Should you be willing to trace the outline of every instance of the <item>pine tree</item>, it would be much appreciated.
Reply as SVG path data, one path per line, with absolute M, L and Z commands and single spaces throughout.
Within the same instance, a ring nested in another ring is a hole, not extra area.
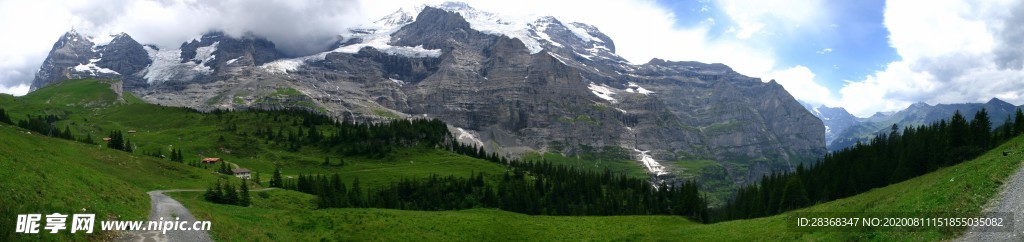
M 220 203 L 220 191 L 219 181 L 215 184 L 207 189 L 207 190 L 204 194 L 205 199 L 208 201 L 216 203 Z
M 232 175 L 231 171 L 228 166 L 226 161 L 222 161 L 219 170 L 220 173 L 228 175 Z
M 66 125 L 64 130 L 62 133 L 61 138 L 63 138 L 69 140 L 74 140 L 74 137 L 71 132 L 69 126 Z
M 111 131 L 110 135 L 109 136 L 110 139 L 107 144 L 108 148 L 114 149 L 117 150 L 124 150 L 124 143 L 120 131 Z
M 224 185 L 225 193 L 224 201 L 222 201 L 226 204 L 232 204 L 234 205 L 239 204 L 239 196 L 238 192 L 235 187 L 231 185 L 230 181 L 225 181 Z
M 251 203 L 251 199 L 250 195 L 247 181 L 243 179 L 242 183 L 240 186 L 241 193 L 239 199 L 238 205 L 245 207 L 249 206 Z
M 0 123 L 4 123 L 12 125 L 14 125 L 14 124 L 4 110 L 5 109 L 0 108 Z
M 1014 125 L 1009 115 L 1008 114 L 1002 126 L 1001 139 L 999 140 L 1007 140 L 1013 137 L 1013 133 L 1012 128 Z
M 124 149 L 123 149 L 125 152 L 132 153 L 134 150 L 133 146 L 130 141 L 126 139 L 124 146 Z
M 974 119 L 970 122 L 971 130 L 972 144 L 980 148 L 984 149 L 988 149 L 991 144 L 991 122 L 987 112 L 985 108 L 983 108 L 976 113 Z
M 349 202 L 352 206 L 356 207 L 360 207 L 362 204 L 362 194 L 360 186 L 358 177 L 355 177 L 352 184 L 352 189 L 351 189 L 349 194 L 348 195 L 350 202 Z
M 282 182 L 281 171 L 280 166 L 276 166 L 274 171 L 272 175 L 272 177 L 269 183 L 270 187 L 282 188 Z
M 91 144 L 95 144 L 95 142 L 92 137 L 91 134 L 92 133 L 87 133 L 87 137 L 83 140 L 84 143 Z
M 1016 136 L 1021 134 L 1024 133 L 1024 112 L 1022 112 L 1021 108 L 1017 108 L 1016 111 L 1014 121 L 1014 127 L 1013 136 Z
M 950 120 L 949 127 L 949 132 L 950 146 L 953 148 L 961 147 L 967 145 L 969 140 L 968 139 L 969 126 L 967 122 L 963 115 L 962 115 L 959 110 L 955 111 L 953 116 Z

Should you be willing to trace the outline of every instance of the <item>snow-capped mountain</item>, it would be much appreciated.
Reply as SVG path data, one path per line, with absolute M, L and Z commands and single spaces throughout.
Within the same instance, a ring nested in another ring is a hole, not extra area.
M 71 30 L 60 37 L 54 45 L 47 58 L 41 66 L 33 81 L 31 90 L 65 79 L 85 77 L 120 78 L 122 73 L 134 73 L 140 71 L 152 62 L 141 45 L 126 34 L 118 34 L 106 45 L 96 45 L 90 37 Z
M 338 44 L 323 52 L 307 56 L 286 56 L 276 49 L 273 43 L 257 36 L 229 36 L 215 32 L 186 42 L 176 49 L 140 45 L 125 34 L 103 47 L 72 31 L 62 37 L 40 69 L 33 89 L 67 78 L 92 77 L 124 79 L 125 89 L 149 102 L 200 109 L 302 108 L 346 119 L 364 121 L 400 117 L 438 118 L 453 126 L 457 136 L 489 150 L 514 154 L 537 152 L 620 154 L 662 179 L 670 179 L 680 172 L 743 184 L 776 170 L 793 169 L 798 163 L 812 162 L 825 152 L 823 123 L 801 107 L 778 83 L 740 75 L 725 65 L 653 59 L 646 64 L 633 64 L 618 56 L 612 39 L 593 26 L 548 16 L 512 18 L 471 8 L 463 2 L 405 8 L 372 23 L 339 34 Z M 687 171 L 675 163 L 689 160 L 715 160 L 720 165 L 716 171 Z
M 825 138 L 826 146 L 830 146 L 832 142 L 839 138 L 839 135 L 852 126 L 859 124 L 861 120 L 851 114 L 841 107 L 828 107 L 824 105 L 815 106 L 801 102 L 804 107 L 823 122 L 825 130 Z

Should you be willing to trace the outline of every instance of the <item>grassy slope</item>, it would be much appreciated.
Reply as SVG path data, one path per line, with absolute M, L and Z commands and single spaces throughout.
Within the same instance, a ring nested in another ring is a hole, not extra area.
M 333 154 L 326 154 L 317 148 L 304 147 L 296 152 L 287 152 L 283 144 L 266 143 L 250 135 L 258 128 L 267 125 L 276 131 L 280 127 L 291 128 L 292 121 L 301 120 L 296 117 L 285 117 L 275 122 L 264 116 L 251 113 L 237 112 L 218 115 L 197 113 L 185 109 L 147 104 L 128 93 L 123 96 L 127 103 L 112 104 L 117 98 L 109 89 L 109 81 L 97 80 L 72 80 L 45 87 L 26 96 L 12 99 L 0 99 L 0 106 L 8 111 L 16 122 L 29 114 L 47 113 L 68 116 L 56 125 L 62 129 L 66 124 L 78 138 L 90 133 L 96 142 L 113 130 L 119 130 L 125 133 L 127 139 L 137 146 L 136 154 L 160 152 L 169 156 L 171 148 L 182 149 L 187 160 L 197 160 L 203 157 L 219 157 L 239 166 L 261 173 L 261 179 L 266 185 L 276 164 L 282 164 L 284 177 L 302 174 L 343 174 L 349 183 L 353 177 L 358 177 L 365 188 L 388 184 L 402 178 L 423 177 L 432 174 L 468 176 L 472 173 L 487 173 L 493 179 L 504 173 L 505 169 L 499 165 L 469 157 L 426 148 L 409 148 L 396 151 L 383 158 L 345 157 Z M 346 166 L 321 166 L 325 155 L 330 157 L 334 165 L 344 159 Z M 225 130 L 228 124 L 237 125 L 238 132 Z M 127 130 L 137 130 L 135 134 L 128 134 Z M 219 166 L 209 166 L 208 170 L 214 170 Z M 324 131 L 330 127 L 321 127 Z
M 871 232 L 867 233 L 831 232 L 804 233 L 790 231 L 785 223 L 789 213 L 771 217 L 706 225 L 694 223 L 679 217 L 657 216 L 578 217 L 530 216 L 490 209 L 434 212 L 375 209 L 340 209 L 310 210 L 308 206 L 288 206 L 284 204 L 310 204 L 312 198 L 301 196 L 289 191 L 277 191 L 268 199 L 254 197 L 257 201 L 255 207 L 245 208 L 218 205 L 200 201 L 198 193 L 174 194 L 198 216 L 212 219 L 217 228 L 213 233 L 216 238 L 232 240 L 267 240 L 283 238 L 305 240 L 331 239 L 402 240 L 418 239 L 468 241 L 485 240 L 650 240 L 727 241 L 773 241 L 788 240 L 826 241 L 870 240 L 875 241 L 930 241 L 956 237 L 962 230 L 934 230 L 911 233 L 901 232 Z M 998 192 L 1004 180 L 1017 170 L 1023 157 L 1019 154 L 1003 157 L 1000 151 L 1024 149 L 1024 137 L 1019 137 L 975 159 L 952 167 L 944 168 L 930 174 L 852 197 L 821 204 L 795 212 L 933 212 L 956 211 L 972 214 L 979 214 L 983 205 Z
M 86 237 L 82 232 L 73 237 L 65 231 L 58 235 L 21 235 L 11 238 L 16 214 L 39 213 L 94 213 L 98 219 L 144 220 L 149 213 L 149 197 L 145 192 L 151 190 L 185 187 L 203 187 L 216 178 L 210 173 L 180 164 L 148 158 L 100 147 L 31 134 L 7 125 L 0 126 L 0 160 L 0 217 L 0 240 L 19 238 L 25 239 L 62 240 L 69 239 L 80 240 Z M 111 235 L 107 234 L 94 234 L 92 238 L 97 239 Z
M 211 204 L 198 199 L 199 193 L 175 193 L 197 216 L 214 220 L 214 237 L 223 240 L 312 240 L 321 238 L 471 240 L 555 240 L 559 239 L 648 240 L 933 240 L 953 237 L 958 233 L 938 230 L 914 233 L 806 233 L 786 232 L 785 215 L 709 225 L 695 224 L 680 217 L 660 216 L 576 217 L 530 216 L 489 209 L 435 212 L 370 209 L 312 209 L 312 196 L 290 191 L 270 191 L 266 198 L 254 195 L 255 205 L 248 208 Z M 145 190 L 166 188 L 203 187 L 213 178 L 208 172 L 173 163 L 82 144 L 27 134 L 8 126 L 0 127 L 0 191 L 0 211 L 6 219 L 18 213 L 49 212 L 72 213 L 83 207 L 92 212 L 114 215 L 127 219 L 142 219 L 148 209 Z M 998 190 L 1003 181 L 1019 167 L 1020 156 L 1002 157 L 1001 150 L 1021 150 L 1024 139 L 1018 138 L 977 159 L 924 176 L 852 197 L 818 205 L 801 211 L 958 211 L 976 213 Z M 220 130 L 213 119 L 194 113 L 142 104 L 117 105 L 107 108 L 56 103 L 42 104 L 26 101 L 36 97 L 31 95 L 23 98 L 0 98 L 0 106 L 14 111 L 16 121 L 31 111 L 71 112 L 73 130 L 89 130 L 89 125 L 104 129 L 137 129 L 141 133 L 130 138 L 148 148 L 174 143 L 187 149 L 212 145 L 216 134 L 232 134 Z M 501 168 L 482 161 L 441 153 L 424 155 L 422 150 L 399 151 L 384 160 L 345 157 L 355 165 L 323 168 L 315 164 L 319 155 L 277 151 L 273 147 L 259 146 L 254 152 L 268 152 L 279 157 L 305 158 L 313 161 L 287 160 L 292 173 L 323 169 L 360 175 L 361 180 L 380 179 L 374 183 L 383 183 L 395 177 L 421 175 L 426 169 L 461 174 L 477 169 L 498 173 Z M 240 164 L 256 166 L 265 160 L 221 153 Z M 1 220 L 3 233 L 9 233 L 12 219 Z M 66 238 L 60 235 L 37 238 Z M 407 159 L 417 159 L 406 167 Z

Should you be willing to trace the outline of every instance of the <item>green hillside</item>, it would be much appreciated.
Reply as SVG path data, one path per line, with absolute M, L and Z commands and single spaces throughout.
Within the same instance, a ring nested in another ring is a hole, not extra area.
M 41 213 L 95 213 L 98 219 L 119 220 L 144 220 L 149 214 L 149 198 L 146 191 L 173 188 L 185 188 L 203 187 L 216 177 L 210 173 L 181 164 L 127 153 L 102 147 L 46 137 L 7 125 L 0 124 L 0 157 L 0 209 L 0 240 L 11 241 L 17 238 L 27 239 L 80 240 L 86 236 L 82 233 L 72 236 L 66 232 L 58 235 L 13 235 L 16 214 Z M 91 239 L 100 239 L 112 235 L 108 234 L 93 234 Z
M 134 145 L 136 154 L 161 154 L 169 157 L 171 149 L 182 150 L 186 162 L 195 162 L 204 157 L 219 157 L 236 167 L 247 168 L 261 174 L 262 181 L 267 182 L 276 165 L 281 165 L 285 177 L 313 173 L 359 176 L 364 186 L 372 187 L 387 184 L 402 178 L 423 177 L 433 174 L 467 176 L 474 172 L 495 175 L 504 173 L 504 168 L 489 162 L 424 147 L 412 147 L 398 149 L 379 157 L 367 156 L 345 156 L 316 147 L 303 147 L 290 151 L 286 144 L 262 140 L 254 134 L 259 127 L 269 128 L 275 131 L 297 131 L 293 123 L 302 121 L 301 117 L 250 112 L 234 112 L 206 114 L 183 108 L 167 107 L 144 103 L 128 93 L 123 94 L 126 102 L 119 102 L 109 87 L 112 81 L 100 80 L 71 80 L 48 86 L 24 96 L 8 100 L 0 99 L 0 108 L 5 109 L 16 122 L 30 115 L 48 114 L 62 117 L 55 125 L 58 129 L 69 128 L 78 140 L 88 135 L 97 144 L 112 131 L 122 131 Z M 333 128 L 328 125 L 320 125 L 321 131 L 328 132 Z M 331 160 L 331 165 L 323 165 L 325 157 Z M 216 165 L 204 168 L 211 170 L 216 170 Z
M 530 216 L 491 209 L 434 212 L 375 209 L 334 209 L 312 210 L 313 198 L 301 193 L 283 190 L 268 192 L 267 197 L 254 196 L 254 206 L 249 208 L 212 204 L 201 200 L 200 193 L 179 193 L 174 195 L 198 216 L 212 220 L 222 229 L 213 231 L 213 237 L 230 240 L 278 240 L 282 239 L 315 240 L 325 239 L 406 240 L 418 239 L 456 241 L 501 240 L 655 240 L 688 241 L 844 241 L 855 240 L 882 241 L 930 241 L 950 239 L 962 233 L 962 229 L 936 229 L 917 232 L 869 232 L 865 233 L 835 232 L 802 233 L 790 231 L 786 224 L 787 217 L 796 212 L 936 212 L 956 211 L 968 214 L 979 214 L 984 204 L 997 193 L 1005 180 L 1019 168 L 1022 157 L 1019 153 L 1005 158 L 1000 152 L 1004 150 L 1021 150 L 1024 146 L 1024 137 L 1018 137 L 976 159 L 903 182 L 877 189 L 858 195 L 771 217 L 709 224 L 699 224 L 676 216 L 622 216 L 600 217 Z
M 0 105 L 16 122 L 30 115 L 46 114 L 60 117 L 55 126 L 60 129 L 68 128 L 79 139 L 90 136 L 95 143 L 112 131 L 119 130 L 137 147 L 134 154 L 95 145 L 49 137 L 0 123 L 0 217 L 0 240 L 105 240 L 110 234 L 16 235 L 12 233 L 16 214 L 89 212 L 105 219 L 143 220 L 150 209 L 145 191 L 176 188 L 205 188 L 219 176 L 213 172 L 217 167 L 198 167 L 149 156 L 143 153 L 170 154 L 170 149 L 183 150 L 187 161 L 196 161 L 202 157 L 220 157 L 237 166 L 249 168 L 263 174 L 264 184 L 277 164 L 283 168 L 285 176 L 304 174 L 340 174 L 347 180 L 356 176 L 368 190 L 405 178 L 425 177 L 431 174 L 465 176 L 482 172 L 492 179 L 498 179 L 507 169 L 494 163 L 428 147 L 399 148 L 375 155 L 341 155 L 338 150 L 312 146 L 293 148 L 282 142 L 262 139 L 255 132 L 268 126 L 289 132 L 300 118 L 254 112 L 202 113 L 186 109 L 146 104 L 126 93 L 122 101 L 109 90 L 110 81 L 80 80 L 49 86 L 23 97 L 0 96 Z M 954 211 L 977 215 L 985 203 L 996 194 L 1003 182 L 1020 167 L 1021 153 L 1003 157 L 1002 150 L 1024 150 L 1024 138 L 1017 137 L 977 158 L 912 179 L 857 195 L 771 217 L 701 225 L 678 216 L 532 216 L 491 209 L 432 212 L 358 208 L 316 209 L 315 196 L 294 191 L 276 190 L 254 193 L 252 207 L 214 204 L 203 200 L 202 193 L 188 192 L 168 194 L 179 199 L 197 218 L 213 220 L 213 239 L 235 241 L 285 240 L 443 240 L 447 241 L 512 240 L 617 240 L 764 241 L 792 240 L 823 241 L 869 240 L 876 241 L 927 241 L 953 238 L 964 231 L 937 229 L 913 233 L 877 232 L 859 233 L 804 233 L 790 231 L 786 226 L 786 216 L 796 212 L 934 212 Z M 321 125 L 318 130 L 333 130 L 330 125 Z M 323 164 L 325 155 L 330 158 L 331 164 Z
M 58 212 L 64 214 L 79 212 L 95 213 L 100 219 L 138 220 L 145 219 L 149 211 L 149 198 L 146 191 L 178 188 L 203 189 L 213 183 L 219 175 L 214 172 L 218 167 L 214 165 L 196 167 L 145 154 L 159 153 L 169 156 L 171 149 L 184 150 L 185 161 L 196 162 L 202 157 L 220 157 L 236 167 L 245 167 L 264 174 L 262 180 L 266 183 L 276 164 L 281 165 L 285 176 L 316 173 L 325 174 L 337 173 L 349 177 L 359 177 L 364 187 L 372 188 L 405 178 L 425 177 L 432 174 L 466 176 L 482 172 L 493 178 L 504 172 L 504 168 L 493 163 L 430 148 L 418 147 L 396 149 L 381 157 L 331 155 L 315 147 L 289 151 L 274 145 L 256 141 L 242 131 L 267 122 L 256 113 L 205 114 L 186 109 L 146 104 L 127 93 L 120 99 L 110 89 L 111 80 L 73 80 L 46 87 L 23 97 L 0 96 L 0 107 L 16 122 L 27 119 L 28 115 L 53 115 L 61 118 L 54 126 L 59 129 L 68 128 L 78 140 L 89 137 L 96 145 L 49 137 L 39 133 L 0 123 L 0 183 L 0 214 L 6 219 L 0 220 L 0 238 L 38 238 L 33 235 L 13 235 L 16 214 Z M 101 139 L 114 130 L 126 133 L 126 138 L 137 147 L 133 154 L 107 148 Z M 46 240 L 80 240 L 85 234 L 72 235 L 64 233 L 60 235 L 37 237 Z M 109 238 L 112 234 L 93 234 L 91 239 Z M 323 165 L 326 155 L 332 156 L 330 165 Z M 281 119 L 280 123 L 293 123 L 294 119 Z M 232 132 L 225 128 L 229 123 L 234 125 Z

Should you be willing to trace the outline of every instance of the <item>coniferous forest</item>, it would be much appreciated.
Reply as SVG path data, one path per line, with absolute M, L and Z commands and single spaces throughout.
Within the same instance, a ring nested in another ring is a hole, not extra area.
M 338 175 L 301 175 L 294 179 L 282 180 L 277 170 L 270 182 L 271 186 L 319 195 L 319 207 L 367 207 L 418 210 L 450 210 L 476 208 L 495 208 L 528 214 L 547 215 L 639 215 L 656 214 L 688 216 L 698 221 L 705 221 L 707 217 L 707 205 L 695 182 L 655 185 L 644 179 L 632 178 L 607 171 L 593 172 L 545 162 L 525 162 L 486 152 L 480 147 L 465 145 L 456 141 L 443 122 L 436 120 L 398 120 L 373 124 L 360 124 L 333 121 L 328 117 L 306 111 L 288 110 L 284 111 L 252 111 L 266 114 L 272 119 L 282 115 L 301 117 L 301 121 L 295 120 L 291 127 L 261 127 L 254 134 L 258 137 L 263 137 L 266 142 L 276 142 L 289 147 L 313 146 L 345 155 L 363 155 L 372 157 L 385 154 L 395 147 L 410 147 L 419 146 L 439 148 L 504 165 L 510 170 L 496 182 L 484 181 L 482 173 L 466 178 L 450 176 L 444 177 L 435 176 L 424 179 L 407 179 L 373 191 L 362 191 L 357 177 L 347 186 Z M 324 133 L 325 124 L 334 130 Z
M 852 147 L 831 153 L 810 167 L 798 166 L 794 172 L 774 174 L 763 177 L 759 183 L 741 188 L 725 206 L 712 210 L 712 221 L 720 221 L 768 216 L 791 210 L 855 195 L 876 188 L 900 182 L 941 168 L 969 160 L 1024 132 L 1024 113 L 1018 108 L 1014 118 L 1006 117 L 1005 124 L 993 130 L 991 126 L 991 119 L 985 109 L 980 109 L 969 122 L 958 110 L 950 119 L 914 127 L 902 127 L 892 126 L 889 133 L 878 134 L 867 144 L 858 143 Z
M 380 158 L 399 147 L 424 147 L 442 149 L 500 164 L 508 168 L 500 179 L 484 179 L 484 174 L 475 174 L 469 177 L 439 176 L 417 179 L 405 179 L 374 190 L 363 191 L 357 177 L 346 183 L 339 175 L 310 174 L 284 180 L 276 170 L 269 185 L 318 195 L 320 208 L 365 207 L 416 210 L 454 210 L 476 208 L 493 208 L 533 215 L 680 215 L 705 223 L 768 216 L 850 196 L 902 181 L 971 159 L 1024 132 L 1024 114 L 1020 109 L 1001 126 L 994 129 L 987 111 L 982 108 L 969 120 L 957 110 L 951 118 L 930 124 L 911 127 L 892 126 L 888 133 L 880 133 L 867 142 L 825 155 L 820 161 L 808 167 L 800 165 L 793 171 L 765 176 L 757 183 L 740 188 L 731 200 L 721 207 L 710 209 L 697 183 L 692 181 L 675 184 L 653 184 L 649 181 L 610 172 L 594 172 L 546 162 L 529 162 L 485 152 L 483 148 L 457 143 L 444 122 L 431 119 L 395 120 L 378 123 L 339 122 L 323 115 L 303 110 L 247 111 L 272 121 L 249 132 L 240 131 L 228 115 L 223 121 L 225 129 L 245 136 L 249 134 L 265 143 L 296 151 L 306 146 L 330 153 Z M 77 140 L 68 128 L 60 129 L 53 124 L 61 118 L 53 115 L 34 116 L 15 122 L 0 108 L 0 122 L 9 123 L 46 135 L 72 140 Z M 219 183 L 207 193 L 210 201 L 231 204 L 245 204 L 232 199 L 232 194 Z M 118 131 L 110 131 L 108 148 L 131 152 L 133 145 Z M 181 161 L 181 150 L 171 151 L 171 160 Z M 217 110 L 210 113 L 219 117 L 228 112 Z M 92 143 L 92 136 L 79 141 Z M 333 164 L 326 157 L 323 164 Z
M 356 123 L 347 121 L 339 122 L 324 115 L 303 110 L 276 110 L 272 111 L 250 110 L 245 112 L 254 113 L 269 120 L 268 125 L 256 128 L 251 134 L 263 139 L 265 143 L 277 145 L 292 151 L 297 151 L 303 147 L 310 146 L 342 155 L 360 155 L 374 157 L 379 157 L 387 154 L 397 147 L 413 147 L 417 146 L 434 147 L 443 144 L 451 136 L 444 122 L 433 119 L 404 119 L 378 123 Z M 224 128 L 230 131 L 237 131 L 237 126 L 231 124 L 230 120 L 225 120 L 228 125 Z M 225 111 L 214 111 L 214 115 L 221 115 Z
M 366 207 L 417 210 L 454 210 L 476 208 L 493 208 L 533 215 L 564 215 L 581 216 L 604 215 L 650 215 L 654 214 L 687 216 L 697 221 L 704 221 L 707 216 L 706 202 L 699 192 L 696 183 L 688 182 L 676 186 L 663 184 L 656 188 L 645 180 L 616 175 L 608 171 L 601 173 L 589 172 L 543 162 L 525 162 L 511 166 L 514 171 L 506 174 L 495 184 L 489 184 L 480 173 L 467 178 L 434 176 L 424 179 L 406 179 L 377 190 L 363 192 L 356 177 L 348 188 L 338 175 L 301 175 L 296 179 L 289 179 L 282 182 L 282 188 L 318 195 L 320 208 L 339 207 Z
M 648 181 L 605 172 L 590 172 L 543 162 L 524 162 L 485 152 L 481 147 L 464 145 L 454 141 L 443 122 L 435 120 L 399 120 L 382 123 L 366 124 L 333 121 L 328 117 L 305 111 L 251 111 L 265 113 L 272 117 L 281 115 L 300 116 L 288 127 L 261 127 L 254 133 L 258 137 L 295 149 L 304 146 L 312 146 L 346 155 L 380 156 L 397 147 L 427 146 L 439 148 L 505 165 L 510 171 L 496 182 L 488 182 L 481 173 L 468 178 L 435 176 L 424 179 L 406 179 L 374 191 L 363 191 L 355 178 L 347 188 L 341 177 L 325 175 L 301 175 L 295 179 L 272 179 L 271 185 L 318 195 L 320 207 L 368 207 L 419 210 L 452 210 L 484 207 L 537 215 L 630 215 L 653 214 L 680 215 L 706 222 L 762 217 L 858 194 L 868 190 L 902 181 L 973 158 L 1024 131 L 1024 114 L 1018 111 L 1015 117 L 1008 117 L 1004 125 L 993 130 L 987 111 L 982 109 L 969 120 L 958 111 L 950 119 L 914 127 L 892 127 L 889 133 L 881 133 L 868 142 L 829 154 L 810 167 L 798 166 L 793 172 L 777 173 L 763 177 L 759 183 L 741 188 L 725 206 L 709 210 L 696 182 L 655 186 Z M 331 131 L 318 130 L 326 125 Z

